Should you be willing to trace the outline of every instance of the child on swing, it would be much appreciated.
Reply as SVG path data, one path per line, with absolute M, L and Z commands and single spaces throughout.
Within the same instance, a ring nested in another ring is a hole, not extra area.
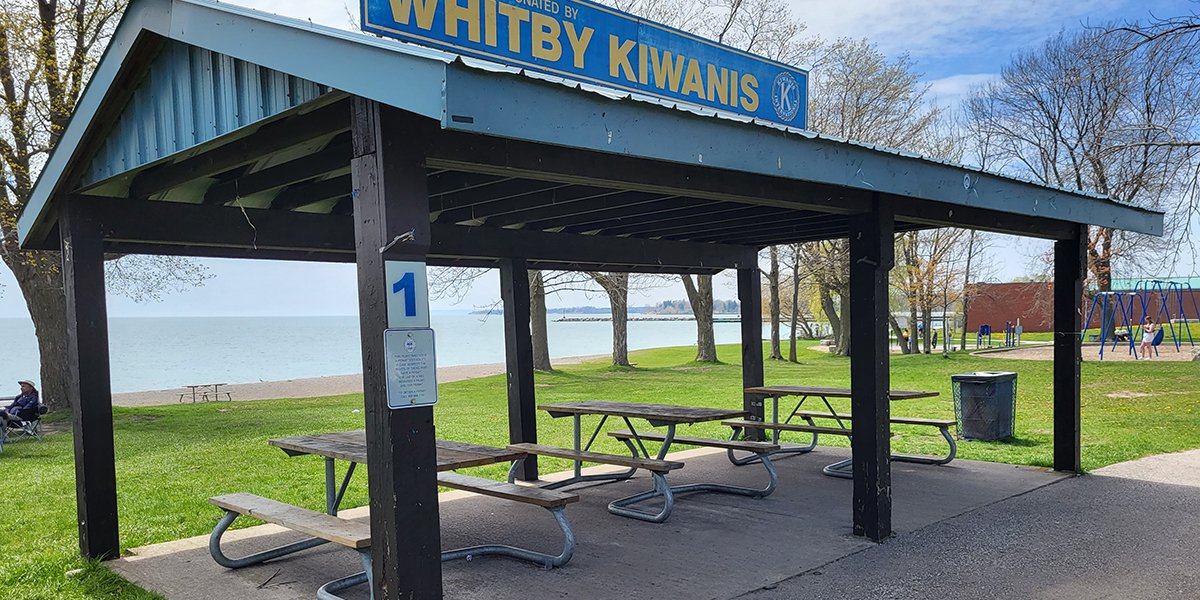
M 1152 357 L 1152 346 L 1156 336 L 1157 330 L 1153 317 L 1146 315 L 1143 325 L 1143 338 L 1140 347 L 1141 358 L 1148 359 Z

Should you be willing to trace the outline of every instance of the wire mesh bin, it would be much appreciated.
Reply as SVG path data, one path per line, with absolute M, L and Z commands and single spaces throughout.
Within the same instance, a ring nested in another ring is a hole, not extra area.
M 952 375 L 952 385 L 958 434 L 961 438 L 987 441 L 1012 437 L 1014 429 L 1017 374 L 1013 372 L 975 372 Z

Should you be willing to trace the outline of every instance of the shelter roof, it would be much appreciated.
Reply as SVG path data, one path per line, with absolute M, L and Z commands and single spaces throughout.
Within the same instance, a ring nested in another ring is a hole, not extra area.
M 427 162 L 432 220 L 439 224 L 754 246 L 845 236 L 845 215 L 868 208 L 873 195 L 896 199 L 898 230 L 953 225 L 1054 238 L 1082 223 L 1161 235 L 1163 215 L 1092 194 L 1049 187 L 964 166 L 631 93 L 610 90 L 390 40 L 204 0 L 132 0 L 59 145 L 46 164 L 19 224 L 22 243 L 35 248 L 52 243 L 53 200 L 66 194 L 199 205 L 218 205 L 344 216 L 350 211 L 349 96 L 368 98 L 429 120 L 442 133 Z

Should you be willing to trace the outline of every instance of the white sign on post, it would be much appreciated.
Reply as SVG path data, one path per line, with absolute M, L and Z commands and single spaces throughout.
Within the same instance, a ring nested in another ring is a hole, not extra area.
M 385 261 L 385 278 L 388 320 L 388 329 L 384 333 L 384 343 L 388 408 L 396 409 L 435 405 L 437 400 L 436 361 L 433 331 L 430 327 L 430 319 L 426 264 L 419 261 Z
M 430 327 L 429 300 L 426 267 L 425 262 L 411 261 L 385 261 L 385 278 L 389 329 L 408 328 L 426 328 Z
M 437 401 L 436 356 L 433 330 L 429 328 L 418 328 L 414 329 L 390 329 L 385 331 L 384 338 L 387 395 L 389 409 L 399 409 L 435 405 Z

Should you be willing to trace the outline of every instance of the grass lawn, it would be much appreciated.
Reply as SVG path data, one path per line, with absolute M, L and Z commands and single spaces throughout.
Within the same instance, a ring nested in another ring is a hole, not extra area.
M 319 510 L 323 508 L 323 462 L 314 457 L 289 458 L 265 443 L 268 438 L 362 428 L 360 394 L 332 398 L 178 405 L 114 410 L 122 544 L 132 547 L 209 533 L 220 514 L 205 499 L 216 494 L 246 491 Z M 57 432 L 41 443 L 24 441 L 6 445 L 0 461 L 9 477 L 0 489 L 0 589 L 12 599 L 155 598 L 97 566 L 78 560 L 71 435 Z M 1149 455 L 1200 447 L 1200 370 L 1196 363 L 1084 363 L 1083 368 L 1083 462 L 1088 469 Z M 555 373 L 537 375 L 537 391 L 542 402 L 598 398 L 729 407 L 741 407 L 739 347 L 722 345 L 718 352 L 723 364 L 701 365 L 691 362 L 693 350 L 684 347 L 633 352 L 636 369 L 618 369 L 599 363 L 568 366 Z M 892 403 L 893 415 L 953 418 L 949 374 L 978 370 L 1009 370 L 1019 372 L 1017 437 L 1007 442 L 963 442 L 958 452 L 961 458 L 1043 466 L 1051 465 L 1051 363 L 975 357 L 960 352 L 944 359 L 940 354 L 892 357 L 892 383 L 894 388 L 938 390 L 941 397 Z M 438 437 L 494 445 L 507 443 L 505 384 L 503 375 L 442 385 L 436 420 Z M 804 349 L 797 364 L 767 361 L 766 383 L 849 386 L 848 360 Z M 934 429 L 897 427 L 893 445 L 899 452 L 940 453 L 944 443 Z M 570 419 L 553 420 L 539 413 L 539 438 L 542 443 L 570 445 Z M 366 504 L 366 478 L 360 475 L 348 491 L 345 507 Z M 728 430 L 714 424 L 681 429 L 689 434 L 725 436 Z M 477 468 L 474 474 L 502 479 L 505 466 Z M 543 471 L 569 468 L 567 462 L 542 458 Z M 601 450 L 624 451 L 614 441 L 604 439 Z M 68 431 L 60 413 L 49 419 Z M 66 578 L 64 572 L 80 568 L 83 575 Z

